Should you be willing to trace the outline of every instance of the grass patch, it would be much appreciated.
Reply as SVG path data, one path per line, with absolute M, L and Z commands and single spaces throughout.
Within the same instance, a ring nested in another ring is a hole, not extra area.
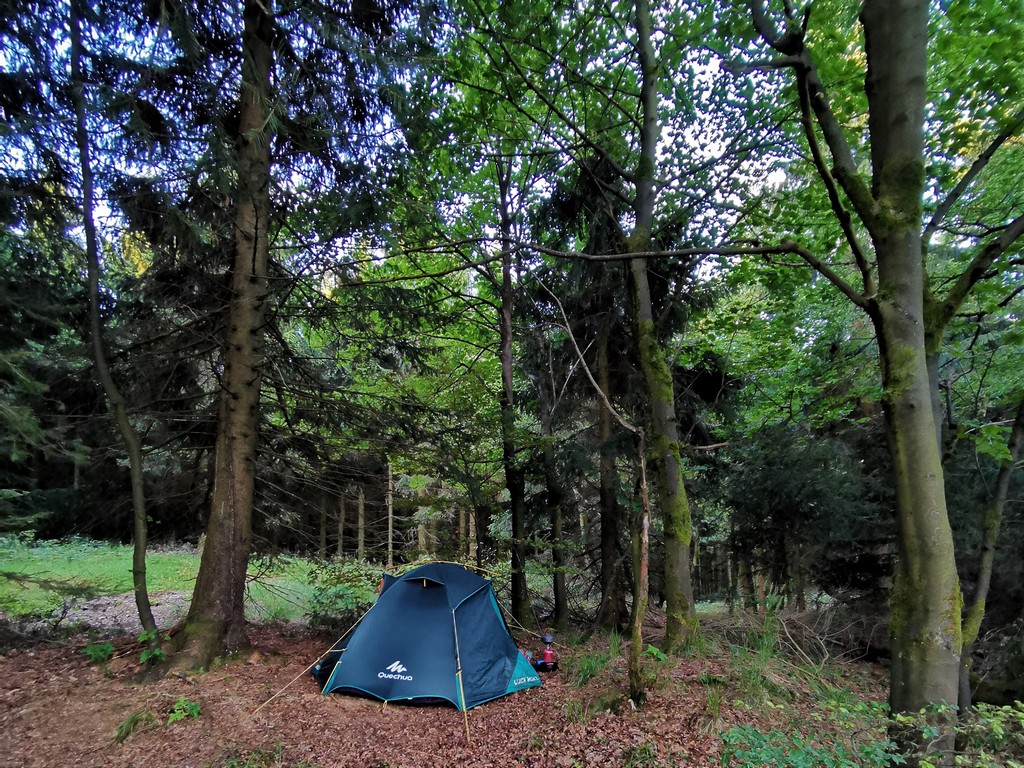
M 14 617 L 48 616 L 71 600 L 132 592 L 132 550 L 129 546 L 98 542 L 76 537 L 57 542 L 47 541 L 35 542 L 13 537 L 0 538 L 0 609 Z M 191 589 L 198 569 L 197 554 L 185 552 L 155 552 L 147 556 L 147 580 L 150 592 Z
M 144 710 L 133 713 L 121 723 L 117 727 L 114 738 L 114 743 L 121 744 L 134 734 L 157 727 L 160 723 L 156 715 L 150 710 Z
M 73 601 L 132 593 L 132 547 L 74 537 L 60 541 L 33 541 L 18 537 L 0 537 L 0 610 L 14 618 L 47 618 L 57 614 Z M 255 621 L 287 621 L 301 619 L 307 612 L 310 594 L 309 575 L 311 563 L 295 558 L 255 559 L 250 568 L 250 581 L 247 587 L 247 614 Z M 195 550 L 185 548 L 175 551 L 153 551 L 147 554 L 147 585 L 151 595 L 169 591 L 192 593 L 199 567 L 199 556 Z

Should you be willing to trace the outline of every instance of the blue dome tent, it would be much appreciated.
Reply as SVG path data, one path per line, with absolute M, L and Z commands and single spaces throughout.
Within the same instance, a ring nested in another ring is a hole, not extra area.
M 448 703 L 463 711 L 522 689 L 542 685 L 537 673 L 515 645 L 498 605 L 491 584 L 462 566 L 449 563 L 429 563 L 395 578 L 386 574 L 378 600 L 354 629 L 311 670 L 325 694 L 334 692 L 373 697 L 385 702 Z

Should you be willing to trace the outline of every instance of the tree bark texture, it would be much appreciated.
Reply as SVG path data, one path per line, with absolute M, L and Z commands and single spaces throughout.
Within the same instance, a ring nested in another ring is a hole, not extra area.
M 880 347 L 884 409 L 895 480 L 898 515 L 898 556 L 891 595 L 890 621 L 893 644 L 890 703 L 895 712 L 916 712 L 934 703 L 956 704 L 961 643 L 961 598 L 948 515 L 927 360 L 924 298 L 927 290 L 921 239 L 922 205 L 925 183 L 923 131 L 926 94 L 928 0 L 867 0 L 860 15 L 865 31 L 874 210 L 865 222 L 873 239 L 878 273 L 878 294 L 867 303 Z M 952 730 L 942 721 L 938 740 L 924 748 L 940 750 L 944 765 L 953 761 Z
M 526 529 L 525 474 L 518 460 L 515 437 L 515 401 L 513 383 L 513 319 L 512 246 L 511 241 L 512 229 L 509 196 L 511 169 L 507 162 L 499 159 L 495 161 L 499 187 L 499 212 L 502 241 L 502 279 L 500 285 L 501 306 L 499 316 L 502 387 L 500 396 L 502 455 L 510 506 L 512 535 L 511 552 L 511 613 L 519 624 L 526 627 L 530 616 L 530 607 L 526 575 Z
M 538 401 L 540 415 L 541 437 L 543 444 L 543 460 L 548 517 L 551 527 L 552 584 L 554 600 L 554 611 L 552 622 L 555 627 L 563 628 L 568 620 L 568 599 L 566 586 L 564 537 L 563 532 L 563 512 L 565 496 L 555 464 L 553 425 L 554 393 L 550 373 L 541 364 L 536 372 Z M 540 325 L 536 326 L 537 348 L 541 351 L 545 349 Z
M 324 490 L 320 493 L 319 516 L 319 524 L 318 555 L 320 560 L 325 560 L 327 556 L 327 550 L 328 538 L 327 534 L 329 515 L 329 507 L 332 503 L 332 497 L 328 491 Z
M 628 663 L 629 694 L 632 701 L 638 706 L 642 705 L 646 698 L 646 687 L 642 666 L 643 643 L 642 628 L 649 601 L 649 549 L 651 517 L 644 456 L 646 452 L 645 442 L 641 434 L 638 441 L 639 480 L 640 502 L 631 542 L 633 570 L 634 598 L 630 624 L 630 645 Z
M 385 458 L 385 463 L 387 467 L 387 488 L 386 492 L 387 520 L 387 568 L 391 570 L 394 566 L 394 518 L 393 495 L 394 490 L 392 466 L 389 459 Z
M 364 487 L 360 484 L 358 489 L 357 504 L 357 559 L 364 560 L 366 556 L 365 544 L 366 522 L 366 516 L 365 493 Z
M 600 483 L 599 490 L 600 512 L 600 543 L 601 563 L 600 580 L 602 597 L 595 624 L 608 629 L 620 630 L 624 628 L 627 615 L 624 586 L 623 567 L 624 556 L 620 555 L 619 540 L 622 517 L 622 509 L 617 496 L 618 479 L 614 459 L 615 455 L 612 444 L 613 433 L 613 416 L 601 397 L 597 397 L 600 452 Z M 609 317 L 607 313 L 600 319 L 597 344 L 597 381 L 602 392 L 609 393 L 611 384 L 609 357 Z
M 649 437 L 656 467 L 655 477 L 664 528 L 665 544 L 664 570 L 666 611 L 665 650 L 677 650 L 696 629 L 697 623 L 693 602 L 689 556 L 692 531 L 691 515 L 682 477 L 681 454 L 676 415 L 674 386 L 668 363 L 657 339 L 648 275 L 647 258 L 635 258 L 630 261 L 632 277 L 634 326 L 643 376 L 649 401 Z M 639 62 L 641 71 L 641 115 L 640 159 L 636 171 L 635 228 L 627 243 L 630 253 L 643 252 L 649 250 L 654 221 L 656 152 L 660 131 L 658 118 L 657 65 L 654 52 L 650 6 L 645 0 L 636 3 L 636 20 Z
M 234 257 L 223 372 L 219 405 L 213 495 L 207 537 L 177 667 L 204 667 L 220 652 L 247 645 L 244 606 L 248 560 L 250 554 L 261 387 L 270 213 L 270 137 L 266 132 L 270 112 L 273 26 L 271 3 L 246 0 L 243 11 L 242 74 L 240 93 L 240 120 L 236 151 L 237 175 Z
M 925 280 L 920 237 L 924 182 L 923 135 L 927 33 L 927 1 L 894 2 L 866 1 L 862 14 L 868 59 L 867 93 L 869 97 L 873 188 L 879 215 L 870 225 L 878 267 L 879 292 L 870 309 L 880 346 L 883 382 L 883 401 L 895 473 L 899 514 L 899 555 L 892 604 L 893 633 L 898 645 L 893 667 L 892 703 L 897 711 L 915 711 L 931 701 L 955 702 L 955 667 L 959 654 L 959 618 L 960 598 L 947 513 L 926 355 L 924 306 Z
M 340 558 L 344 555 L 344 534 L 346 518 L 346 510 L 345 497 L 343 492 L 339 492 L 338 507 L 337 533 L 336 552 L 337 557 Z
M 72 82 L 71 92 L 75 119 L 75 136 L 81 172 L 83 225 L 85 239 L 90 308 L 90 326 L 96 376 L 105 394 L 128 458 L 132 498 L 133 520 L 133 553 L 132 566 L 134 598 L 142 629 L 151 635 L 150 645 L 159 644 L 156 632 L 157 628 L 148 593 L 146 561 L 148 529 L 141 441 L 128 415 L 126 402 L 111 373 L 103 341 L 103 326 L 100 309 L 100 275 L 99 244 L 94 215 L 94 183 L 85 100 L 82 61 L 84 54 L 81 36 L 82 7 L 79 0 L 73 0 L 69 19 L 71 47 L 70 51 Z

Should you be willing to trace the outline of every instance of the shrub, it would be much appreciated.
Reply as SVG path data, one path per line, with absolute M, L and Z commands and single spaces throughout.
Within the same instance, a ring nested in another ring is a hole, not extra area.
M 189 718 L 198 718 L 201 712 L 199 704 L 183 696 L 178 698 L 168 714 L 167 723 L 169 725 L 175 722 Z
M 854 750 L 838 745 L 819 744 L 796 731 L 788 732 L 773 730 L 766 733 L 752 726 L 746 725 L 731 728 L 722 735 L 723 746 L 721 760 L 723 766 L 778 766 L 784 768 L 875 768 L 903 764 L 903 758 L 893 753 L 889 742 L 885 740 L 862 744 Z
M 349 629 L 373 605 L 379 592 L 381 573 L 379 566 L 352 559 L 345 559 L 317 565 L 310 570 L 309 578 L 312 590 L 308 612 L 310 625 L 340 632 Z
M 91 643 L 85 646 L 82 650 L 83 654 L 93 663 L 101 663 L 109 661 L 113 656 L 115 649 L 114 645 L 109 641 L 98 643 Z

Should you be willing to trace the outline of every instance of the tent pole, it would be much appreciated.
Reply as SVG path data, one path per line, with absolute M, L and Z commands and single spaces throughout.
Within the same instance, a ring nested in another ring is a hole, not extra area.
M 464 723 L 467 745 L 471 743 L 468 721 L 468 714 L 465 697 L 462 677 L 461 658 L 459 649 L 458 632 L 454 608 L 452 612 L 457 668 L 456 676 L 458 682 L 461 707 L 464 717 Z

